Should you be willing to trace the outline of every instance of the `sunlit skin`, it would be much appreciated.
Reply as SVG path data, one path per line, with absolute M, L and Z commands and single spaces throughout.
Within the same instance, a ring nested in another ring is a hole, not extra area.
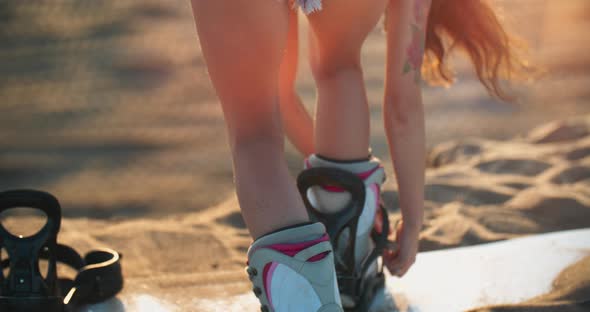
M 414 15 L 413 17 L 413 21 L 410 26 L 412 37 L 411 42 L 406 51 L 407 58 L 404 64 L 403 73 L 406 74 L 412 72 L 414 76 L 415 83 L 419 83 L 421 79 L 421 71 L 425 46 L 425 30 L 427 21 L 428 11 L 430 6 L 431 0 L 415 0 L 412 10 Z
M 418 248 L 418 237 L 423 215 L 423 199 L 425 143 L 424 117 L 420 86 L 416 84 L 420 76 L 421 56 L 417 65 L 415 62 L 410 72 L 406 71 L 406 64 L 416 57 L 411 47 L 416 44 L 416 37 L 424 38 L 425 25 L 431 1 L 417 0 L 419 1 L 392 1 L 387 9 L 388 18 L 386 22 L 388 53 L 386 76 L 386 85 L 383 109 L 383 118 L 400 193 L 400 204 L 403 215 L 403 221 L 399 223 L 396 229 L 391 229 L 392 237 L 397 243 L 398 249 L 394 246 L 384 253 L 384 260 L 390 272 L 402 277 L 414 262 Z M 313 146 L 312 128 L 313 122 L 302 106 L 299 98 L 292 89 L 295 72 L 284 70 L 286 68 L 296 69 L 296 46 L 291 50 L 287 50 L 283 64 L 282 81 L 289 81 L 285 85 L 291 87 L 280 100 L 283 114 L 288 136 L 296 147 L 305 155 L 318 151 Z M 368 123 L 368 117 L 359 118 L 353 114 L 346 120 L 335 108 L 334 115 L 351 129 L 358 129 Z M 317 47 L 313 41 L 310 43 L 311 63 L 317 62 Z M 346 139 L 352 141 L 355 136 L 361 142 L 364 138 L 359 131 L 352 131 Z M 329 136 L 326 142 L 339 142 L 337 132 L 331 140 Z M 335 158 L 341 158 L 338 153 L 323 152 Z M 321 122 L 316 113 L 316 136 L 319 131 L 317 127 Z M 362 155 L 367 150 L 363 147 L 358 149 L 358 156 Z M 420 42 L 420 56 L 424 53 L 424 42 Z M 420 36 L 416 36 L 415 28 L 419 25 Z M 320 99 L 317 104 L 318 110 L 321 105 L 325 105 Z M 316 147 L 323 142 L 316 139 Z M 394 146 L 403 146 L 403 149 L 395 149 Z M 381 225 L 375 224 L 379 231 Z M 296 113 L 290 115 L 286 111 Z M 353 82 L 348 83 L 353 86 Z
M 383 119 L 394 169 L 396 174 L 399 196 L 399 204 L 403 218 L 394 234 L 399 248 L 386 250 L 384 254 L 384 263 L 393 275 L 403 276 L 414 263 L 418 249 L 418 239 L 423 220 L 423 211 L 425 159 L 425 126 L 421 87 L 419 83 L 421 60 L 414 71 L 414 75 L 404 74 L 404 68 L 407 61 L 398 56 L 405 55 L 409 58 L 416 57 L 407 53 L 416 40 L 415 29 L 416 2 L 423 4 L 418 7 L 424 16 L 428 15 L 430 1 L 416 0 L 414 1 L 391 1 L 386 13 L 387 49 L 387 61 L 385 79 L 385 91 L 383 109 Z M 420 24 L 425 25 L 426 17 Z M 425 43 L 419 43 L 422 48 Z M 424 27 L 420 30 L 424 32 Z
M 310 60 L 318 95 L 314 119 L 307 114 L 293 88 L 297 63 L 297 50 L 296 18 L 287 3 L 274 1 L 218 0 L 191 0 L 202 49 L 212 82 L 217 92 L 225 117 L 232 155 L 236 190 L 243 216 L 251 235 L 255 238 L 282 227 L 308 221 L 307 215 L 285 161 L 283 139 L 285 134 L 305 156 L 315 152 L 336 159 L 359 159 L 367 156 L 369 151 L 369 113 L 360 59 L 361 45 L 387 9 L 387 36 L 388 56 L 385 75 L 385 90 L 383 106 L 383 119 L 398 184 L 403 221 L 392 236 L 397 241 L 399 248 L 387 250 L 384 255 L 385 264 L 394 275 L 403 276 L 414 262 L 418 247 L 418 235 L 422 224 L 423 210 L 425 142 L 423 108 L 420 89 L 413 75 L 404 75 L 404 66 L 413 37 L 412 26 L 415 22 L 415 0 L 353 0 L 323 1 L 323 10 L 309 14 L 310 34 Z

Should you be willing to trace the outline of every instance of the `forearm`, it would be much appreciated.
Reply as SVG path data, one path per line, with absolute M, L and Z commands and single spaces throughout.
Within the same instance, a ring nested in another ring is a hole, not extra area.
M 387 32 L 387 59 L 384 104 L 383 109 L 384 123 L 393 164 L 398 184 L 399 202 L 405 226 L 409 226 L 416 230 L 421 227 L 423 219 L 423 210 L 425 174 L 425 131 L 424 110 L 421 94 L 421 68 L 424 51 L 425 32 L 428 13 L 430 8 L 430 0 L 392 0 L 389 5 L 385 25 Z
M 423 222 L 425 170 L 425 125 L 422 101 L 419 94 L 410 96 L 391 98 L 385 100 L 391 102 L 406 101 L 406 103 L 396 105 L 411 105 L 413 109 L 407 110 L 401 115 L 390 102 L 384 105 L 384 123 L 393 165 L 398 186 L 399 198 L 399 205 L 401 209 L 404 225 L 419 230 Z
M 313 122 L 312 118 L 303 105 L 298 95 L 293 91 L 291 92 L 287 92 L 281 96 L 281 113 L 284 131 L 290 141 L 304 156 L 308 156 L 314 152 L 313 129 Z

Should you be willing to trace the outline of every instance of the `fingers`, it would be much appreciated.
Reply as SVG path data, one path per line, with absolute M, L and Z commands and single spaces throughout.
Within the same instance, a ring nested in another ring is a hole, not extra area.
M 375 218 L 374 227 L 377 232 L 378 233 L 382 233 L 383 229 L 383 224 L 382 217 L 383 219 L 383 214 L 381 209 L 379 209 L 378 211 L 377 209 L 377 214 Z
M 415 255 L 404 255 L 403 253 L 387 251 L 384 254 L 384 263 L 392 275 L 398 276 L 399 277 L 403 277 L 408 271 L 415 262 L 416 258 Z
M 415 263 L 415 257 L 412 257 L 412 258 L 401 260 L 402 264 L 396 269 L 397 274 L 396 275 L 400 277 L 403 277 L 414 263 Z
M 400 277 L 404 276 L 410 268 L 415 262 L 416 258 L 417 248 L 415 239 L 403 234 L 403 223 L 399 223 L 395 225 L 397 234 L 395 242 L 388 242 L 388 248 L 384 251 L 383 256 L 384 263 L 392 275 Z

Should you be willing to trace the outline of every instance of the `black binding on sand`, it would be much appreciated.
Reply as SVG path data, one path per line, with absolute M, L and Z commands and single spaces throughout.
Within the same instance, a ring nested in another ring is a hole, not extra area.
M 365 186 L 363 180 L 353 173 L 337 168 L 317 167 L 307 169 L 301 172 L 297 179 L 298 188 L 311 219 L 322 222 L 325 226 L 335 249 L 341 234 L 346 228 L 350 229 L 349 239 L 344 255 L 344 260 L 335 258 L 335 262 L 339 288 L 341 294 L 345 294 L 354 300 L 356 306 L 349 311 L 367 311 L 377 291 L 385 286 L 385 278 L 383 272 L 383 263 L 379 264 L 377 275 L 371 278 L 363 278 L 370 266 L 382 253 L 388 244 L 389 222 L 385 208 L 380 205 L 383 232 L 379 233 L 374 229 L 371 234 L 375 247 L 364 260 L 359 267 L 356 267 L 355 256 L 356 233 L 359 219 L 365 202 Z M 352 195 L 349 203 L 344 209 L 332 214 L 319 212 L 311 204 L 307 195 L 307 190 L 313 186 L 329 186 L 341 187 Z
M 73 248 L 56 243 L 61 221 L 61 208 L 56 198 L 49 193 L 33 190 L 14 190 L 0 193 L 0 213 L 9 209 L 20 207 L 36 208 L 44 212 L 47 217 L 46 224 L 35 234 L 28 237 L 16 236 L 8 231 L 0 224 L 0 247 L 6 251 L 8 258 L 3 260 L 0 253 L 0 311 L 29 312 L 69 312 L 84 304 L 95 303 L 112 297 L 122 289 L 123 283 L 120 260 L 121 256 L 115 251 L 108 249 L 90 251 L 83 259 Z M 57 262 L 63 263 L 79 271 L 74 281 L 57 277 Z M 47 260 L 47 273 L 44 278 L 39 271 L 39 259 Z M 3 270 L 9 267 L 9 273 L 5 277 Z

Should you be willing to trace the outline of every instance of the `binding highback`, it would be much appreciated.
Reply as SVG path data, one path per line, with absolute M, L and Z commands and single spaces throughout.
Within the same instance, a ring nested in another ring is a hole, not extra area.
M 7 230 L 0 223 L 0 248 L 6 250 L 7 258 L 3 260 L 0 254 L 0 311 L 23 312 L 66 312 L 75 310 L 82 305 L 100 302 L 115 296 L 123 287 L 123 278 L 119 252 L 105 248 L 90 251 L 83 257 L 71 247 L 56 243 L 61 221 L 61 208 L 57 199 L 49 193 L 33 190 L 13 190 L 0 193 L 0 213 L 10 209 L 21 207 L 35 208 L 44 212 L 47 217 L 46 223 L 36 234 L 27 237 L 17 236 Z M 57 262 L 67 265 L 78 272 L 75 280 L 57 277 Z M 39 268 L 40 259 L 47 260 L 47 274 L 43 277 Z M 8 274 L 2 273 L 7 268 Z
M 57 234 L 60 228 L 61 210 L 57 199 L 49 193 L 32 190 L 15 190 L 0 193 L 0 212 L 19 207 L 29 207 L 43 211 L 47 217 L 46 223 L 37 233 L 27 237 L 17 236 L 10 232 L 0 223 L 0 248 L 4 249 L 9 259 L 9 270 L 6 277 L 0 269 L 0 311 L 17 311 L 17 307 L 22 310 L 25 306 L 31 311 L 41 310 L 50 312 L 61 311 L 62 306 L 56 268 L 57 257 L 56 253 L 57 243 Z M 39 262 L 41 253 L 47 261 L 47 273 L 44 278 L 39 269 Z M 3 263 L 5 259 L 0 259 Z

